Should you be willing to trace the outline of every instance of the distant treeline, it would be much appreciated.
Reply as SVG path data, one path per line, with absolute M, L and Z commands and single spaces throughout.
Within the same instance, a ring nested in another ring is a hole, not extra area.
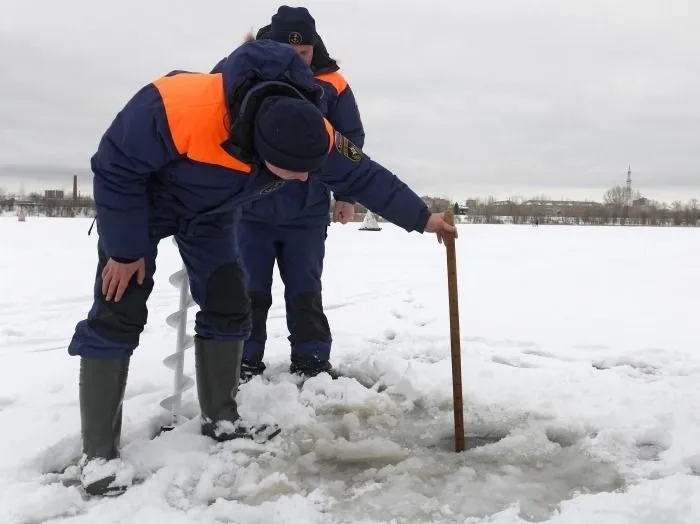
M 633 199 L 627 198 L 619 188 L 614 188 L 606 192 L 603 203 L 592 201 L 552 200 L 545 196 L 540 196 L 527 200 L 517 197 L 506 200 L 498 201 L 494 197 L 468 199 L 462 203 L 441 197 L 422 196 L 432 212 L 443 212 L 452 208 L 460 223 L 497 224 L 543 224 L 673 226 L 700 227 L 700 200 L 692 199 L 685 203 L 678 201 L 670 203 L 653 201 L 636 194 Z M 366 211 L 364 207 L 357 203 L 355 211 L 360 221 Z
M 676 200 L 670 204 L 646 199 L 638 193 L 632 198 L 624 193 L 624 189 L 619 186 L 606 191 L 603 203 L 592 201 L 552 200 L 543 195 L 527 200 L 520 197 L 499 201 L 492 197 L 468 199 L 462 203 L 442 197 L 422 196 L 432 213 L 452 209 L 461 223 L 500 224 L 509 223 L 518 224 L 621 225 L 672 226 L 700 227 L 700 200 L 692 199 L 685 203 Z M 82 216 L 95 216 L 95 203 L 91 197 L 63 198 L 50 198 L 35 192 L 27 195 L 6 194 L 0 188 L 0 213 L 22 213 L 27 216 L 69 217 Z M 361 221 L 367 209 L 359 203 L 355 205 L 356 221 Z

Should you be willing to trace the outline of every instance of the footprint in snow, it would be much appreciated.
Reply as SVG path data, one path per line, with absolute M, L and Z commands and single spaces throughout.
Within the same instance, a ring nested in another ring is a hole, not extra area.
M 660 455 L 671 447 L 671 438 L 669 434 L 663 430 L 657 430 L 655 431 L 651 431 L 637 438 L 635 442 L 638 452 L 638 456 L 641 460 L 650 461 L 656 461 L 660 460 Z
M 510 358 L 499 356 L 493 356 L 491 360 L 495 363 L 505 365 L 512 367 L 527 369 L 534 369 L 538 367 L 536 365 L 528 363 L 516 358 Z
M 592 363 L 593 367 L 599 370 L 611 370 L 617 368 L 630 368 L 634 371 L 646 375 L 657 375 L 659 372 L 659 368 L 653 365 L 630 357 L 623 356 L 621 357 L 613 358 L 596 361 Z
M 528 355 L 546 358 L 557 359 L 561 359 L 558 355 L 553 354 L 553 353 L 538 349 L 529 349 L 524 351 L 521 353 Z

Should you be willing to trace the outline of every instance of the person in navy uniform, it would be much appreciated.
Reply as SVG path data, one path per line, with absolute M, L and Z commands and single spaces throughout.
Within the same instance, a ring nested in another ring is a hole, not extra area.
M 308 183 L 294 182 L 288 183 L 269 198 L 244 206 L 238 230 L 239 246 L 246 277 L 246 284 L 252 305 L 252 336 L 245 342 L 240 380 L 245 381 L 265 371 L 264 357 L 267 335 L 266 324 L 272 301 L 273 268 L 276 262 L 284 285 L 284 296 L 290 347 L 290 372 L 309 377 L 325 371 L 337 379 L 337 374 L 330 362 L 332 340 L 331 329 L 323 308 L 322 291 L 322 278 L 331 199 L 330 189 L 321 177 L 312 177 Z M 291 46 L 310 67 L 317 82 L 323 90 L 321 110 L 330 123 L 359 150 L 364 146 L 365 134 L 353 91 L 335 60 L 331 58 L 316 28 L 315 20 L 306 8 L 281 6 L 268 24 L 257 32 L 256 39 L 269 39 Z M 353 219 L 355 199 L 335 190 L 333 220 L 344 224 Z
M 159 240 L 174 237 L 187 270 L 192 297 L 199 307 L 195 320 L 195 358 L 197 393 L 201 411 L 201 433 L 219 442 L 242 437 L 264 441 L 280 433 L 277 426 L 254 426 L 239 418 L 236 401 L 244 343 L 251 333 L 251 309 L 236 239 L 237 223 L 242 205 L 271 196 L 287 183 L 320 178 L 332 188 L 365 201 L 388 219 L 410 231 L 437 233 L 439 239 L 455 230 L 438 215 L 430 214 L 422 200 L 394 175 L 356 148 L 324 118 L 320 110 L 322 92 L 306 62 L 292 49 L 270 39 L 244 43 L 224 60 L 217 74 L 174 71 L 142 87 L 123 107 L 102 137 L 91 163 L 98 235 L 98 261 L 94 284 L 94 302 L 86 318 L 78 322 L 67 353 L 80 357 L 79 396 L 83 453 L 80 461 L 82 486 L 91 494 L 122 494 L 131 480 L 118 472 L 123 464 L 119 455 L 123 401 L 130 360 L 148 319 L 147 302 L 153 288 Z

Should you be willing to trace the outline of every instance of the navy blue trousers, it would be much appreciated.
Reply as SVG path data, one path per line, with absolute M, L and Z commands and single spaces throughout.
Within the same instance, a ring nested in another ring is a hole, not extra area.
M 312 358 L 325 362 L 329 359 L 332 341 L 329 324 L 323 309 L 321 280 L 327 230 L 327 225 L 307 226 L 281 226 L 262 222 L 241 220 L 237 228 L 239 249 L 246 276 L 246 285 L 252 308 L 252 332 L 244 347 L 244 358 L 257 363 L 263 359 L 267 336 L 266 325 L 269 310 L 272 304 L 271 292 L 274 266 L 276 261 L 285 289 L 284 294 L 292 360 Z
M 200 309 L 195 316 L 195 331 L 200 337 L 224 340 L 244 340 L 249 337 L 251 328 L 250 301 L 245 290 L 244 278 L 236 245 L 235 229 L 231 228 L 213 233 L 193 236 L 175 235 L 180 253 L 188 273 L 191 294 Z M 153 238 L 146 258 L 146 277 L 142 285 L 138 284 L 134 275 L 120 302 L 106 301 L 102 294 L 102 270 L 109 259 L 102 242 L 98 242 L 98 263 L 94 287 L 94 301 L 86 319 L 79 321 L 68 349 L 69 354 L 91 357 L 115 358 L 125 354 L 131 355 L 137 346 L 148 317 L 147 301 L 153 289 L 159 238 Z M 173 310 L 177 309 L 177 302 L 173 302 Z

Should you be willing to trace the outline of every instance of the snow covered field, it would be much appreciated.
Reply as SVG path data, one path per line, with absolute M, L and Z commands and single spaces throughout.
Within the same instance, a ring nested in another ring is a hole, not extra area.
M 697 523 L 700 519 L 700 341 L 697 324 L 700 305 L 700 230 L 505 226 L 461 226 L 458 253 L 467 453 L 453 452 L 451 382 L 444 248 L 430 236 L 409 235 L 389 224 L 380 232 L 358 232 L 358 224 L 330 227 L 323 297 L 334 333 L 333 363 L 352 378 L 308 380 L 300 391 L 289 374 L 282 288 L 277 278 L 269 331 L 270 381 L 256 380 L 242 387 L 239 399 L 244 416 L 275 419 L 284 433 L 265 448 L 248 443 L 215 444 L 197 434 L 197 419 L 152 441 L 150 433 L 168 418 L 158 403 L 171 392 L 172 372 L 160 361 L 174 350 L 175 332 L 164 321 L 177 307 L 178 293 L 166 280 L 181 265 L 170 239 L 162 242 L 148 324 L 132 363 L 124 412 L 123 453 L 143 481 L 120 498 L 85 501 L 76 489 L 55 482 L 51 471 L 65 467 L 80 454 L 76 358 L 67 357 L 66 348 L 75 324 L 90 308 L 96 237 L 86 235 L 91 220 L 30 218 L 26 223 L 0 218 L 0 520 L 3 524 L 116 522 L 221 523 L 517 523 L 529 521 L 581 524 Z M 191 418 L 198 414 L 194 388 L 185 393 L 185 411 Z M 186 358 L 186 373 L 195 371 L 191 349 Z

